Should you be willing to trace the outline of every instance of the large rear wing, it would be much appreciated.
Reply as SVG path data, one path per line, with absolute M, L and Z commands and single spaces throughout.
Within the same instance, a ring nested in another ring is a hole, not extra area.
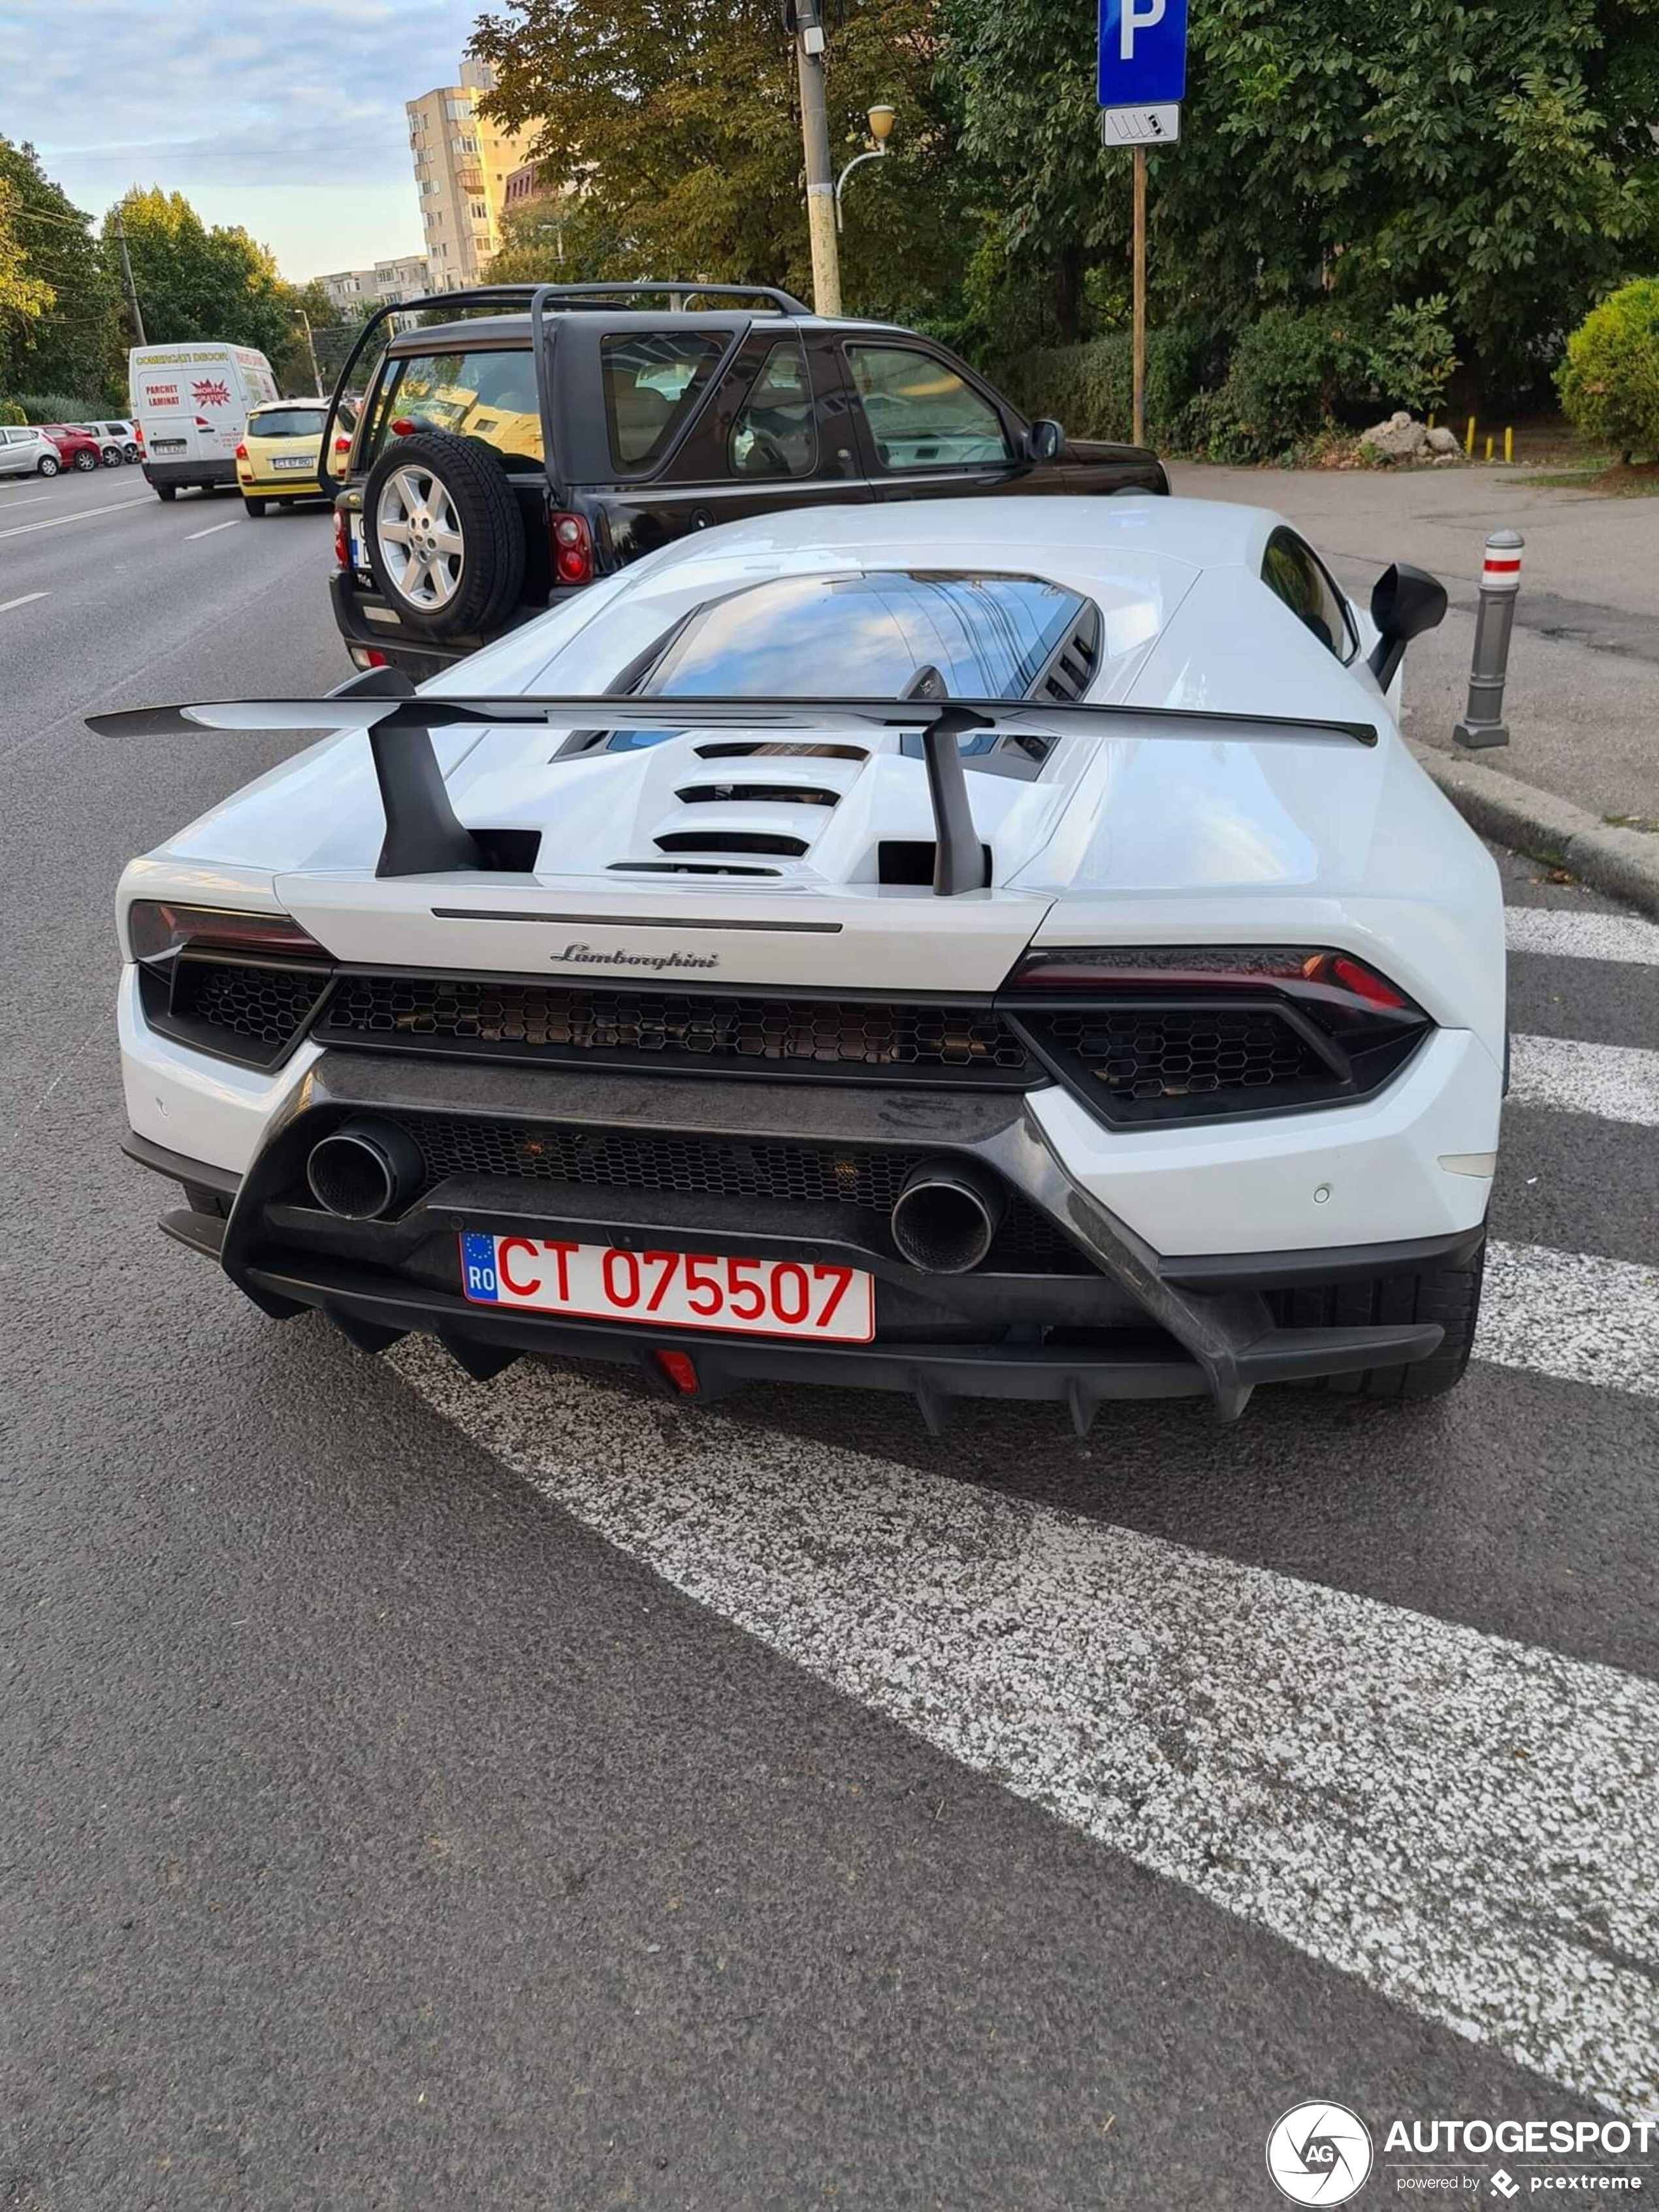
M 321 698 L 198 702 L 111 711 L 86 718 L 94 734 L 121 738 L 175 736 L 203 730 L 364 732 L 368 738 L 386 826 L 376 874 L 391 877 L 486 871 L 490 865 L 477 841 L 454 814 L 431 737 L 435 730 L 533 726 L 553 731 L 731 729 L 769 735 L 795 731 L 816 742 L 896 730 L 920 734 L 935 825 L 934 893 L 945 896 L 988 887 L 985 851 L 975 829 L 959 740 L 967 733 L 1126 735 L 1135 724 L 1146 734 L 1218 741 L 1334 739 L 1374 748 L 1379 732 L 1369 723 L 1071 702 L 942 699 L 665 697 L 591 694 L 487 698 L 418 694 L 398 672 L 376 669 Z
M 640 306 L 647 299 L 667 299 L 674 310 L 684 312 L 690 300 L 705 298 L 761 303 L 782 316 L 806 316 L 811 312 L 799 299 L 775 287 L 672 280 L 574 283 L 509 284 L 467 288 L 389 302 L 371 312 L 337 376 L 324 422 L 320 452 L 323 469 L 327 472 L 335 423 L 356 367 L 382 325 L 393 318 L 425 312 L 489 308 L 528 310 L 544 453 L 555 452 L 550 392 L 544 369 L 548 311 L 620 302 Z

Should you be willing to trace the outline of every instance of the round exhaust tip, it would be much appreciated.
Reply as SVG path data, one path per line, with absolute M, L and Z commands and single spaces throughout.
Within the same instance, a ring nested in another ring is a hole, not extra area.
M 997 1180 L 970 1164 L 939 1161 L 924 1163 L 909 1176 L 891 1211 L 890 1231 L 900 1255 L 921 1273 L 960 1275 L 981 1266 L 989 1251 L 1004 1210 L 1006 1196 Z
M 387 1215 L 418 1188 L 423 1178 L 423 1164 L 418 1146 L 404 1130 L 394 1123 L 359 1119 L 344 1124 L 314 1144 L 307 1159 L 307 1181 L 319 1204 L 331 1213 L 349 1219 L 369 1220 Z

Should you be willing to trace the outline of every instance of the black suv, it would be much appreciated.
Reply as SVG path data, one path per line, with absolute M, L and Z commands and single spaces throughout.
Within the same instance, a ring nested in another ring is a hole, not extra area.
M 422 310 L 503 310 L 393 332 L 370 376 L 336 501 L 334 606 L 340 630 L 358 666 L 391 665 L 417 678 L 433 672 L 635 558 L 696 529 L 799 505 L 1000 494 L 1167 493 L 1165 472 L 1152 453 L 1131 447 L 1067 440 L 1057 422 L 1030 422 L 944 346 L 896 325 L 821 318 L 774 289 L 686 283 L 485 287 L 406 302 L 371 317 L 339 376 L 322 450 L 335 453 L 334 418 L 387 317 Z

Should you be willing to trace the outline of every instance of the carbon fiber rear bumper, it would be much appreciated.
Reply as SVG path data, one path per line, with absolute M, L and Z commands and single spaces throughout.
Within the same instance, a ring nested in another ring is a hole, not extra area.
M 1362 1372 L 1431 1357 L 1443 1340 L 1440 1326 L 1413 1322 L 1309 1328 L 1275 1326 L 1268 1296 L 1299 1285 L 1376 1280 L 1467 1255 L 1481 1233 L 1345 1250 L 1164 1260 L 1070 1180 L 1019 1097 L 615 1076 L 329 1053 L 318 1061 L 242 1183 L 133 1138 L 131 1155 L 185 1184 L 191 1206 L 163 1218 L 167 1233 L 218 1261 L 251 1298 L 275 1316 L 319 1308 L 365 1350 L 380 1350 L 411 1330 L 434 1334 L 474 1375 L 489 1376 L 524 1352 L 624 1360 L 668 1391 L 659 1352 L 690 1357 L 705 1397 L 752 1378 L 898 1390 L 915 1397 L 928 1421 L 955 1395 L 1045 1399 L 1067 1404 L 1079 1429 L 1109 1400 L 1207 1395 L 1224 1420 L 1238 1417 L 1257 1384 Z M 313 1142 L 343 1119 L 368 1110 L 408 1119 L 438 1115 L 581 1127 L 900 1149 L 972 1158 L 1020 1194 L 1079 1255 L 1067 1272 L 927 1276 L 901 1261 L 880 1224 L 842 1209 L 459 1176 L 438 1183 L 394 1220 L 356 1224 L 325 1214 L 303 1192 L 303 1163 Z M 877 1340 L 869 1346 L 824 1345 L 538 1316 L 469 1303 L 460 1292 L 458 1233 L 463 1224 L 545 1237 L 842 1261 L 868 1270 L 877 1280 Z

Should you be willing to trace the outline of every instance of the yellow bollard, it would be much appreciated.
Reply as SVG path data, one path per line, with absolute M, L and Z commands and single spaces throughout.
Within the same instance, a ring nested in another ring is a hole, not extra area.
M 1504 460 L 1506 465 L 1512 464 L 1514 456 L 1513 447 L 1514 434 L 1512 427 L 1506 427 L 1504 434 Z
M 1495 441 L 1493 435 L 1490 434 L 1486 439 L 1485 459 L 1488 464 L 1492 463 L 1494 458 L 1494 447 Z
M 1474 448 L 1476 432 L 1476 418 L 1472 416 L 1468 420 L 1465 442 L 1466 457 L 1473 458 Z
M 1434 413 L 1430 412 L 1426 420 L 1426 428 L 1431 431 L 1436 426 L 1436 420 Z

